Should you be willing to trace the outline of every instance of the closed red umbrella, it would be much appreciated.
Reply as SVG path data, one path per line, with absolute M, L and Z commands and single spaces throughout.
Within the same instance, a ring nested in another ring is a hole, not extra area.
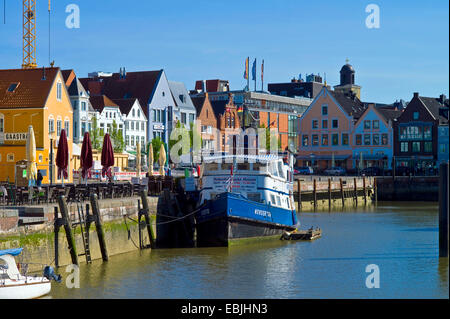
M 62 129 L 61 132 L 59 140 L 56 158 L 56 164 L 58 168 L 58 172 L 57 174 L 58 178 L 62 178 L 67 179 L 68 177 L 67 166 L 68 168 L 69 155 L 67 139 L 66 133 L 64 129 Z
M 111 168 L 114 164 L 114 153 L 110 137 L 108 133 L 106 133 L 104 137 L 101 159 L 101 165 L 103 166 L 102 173 L 102 177 L 105 177 L 105 175 L 111 180 L 112 176 L 111 172 Z
M 80 159 L 82 171 L 81 173 L 83 180 L 87 175 L 87 179 L 91 177 L 91 169 L 93 165 L 92 144 L 91 146 L 90 136 L 88 132 L 85 132 L 84 136 L 80 155 Z

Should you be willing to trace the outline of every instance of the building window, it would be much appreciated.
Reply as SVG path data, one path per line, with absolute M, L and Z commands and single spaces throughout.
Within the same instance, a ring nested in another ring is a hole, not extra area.
M 372 144 L 375 145 L 379 145 L 379 141 L 380 143 L 379 138 L 380 138 L 379 134 L 373 134 L 372 139 Z
M 64 128 L 66 132 L 67 136 L 68 139 L 69 137 L 69 121 L 67 120 L 65 120 L 64 124 Z
M 307 135 L 303 135 L 302 138 L 302 146 L 307 147 L 308 145 L 309 136 Z
M 371 121 L 369 120 L 365 120 L 364 123 L 364 127 L 365 131 L 366 129 L 370 129 L 371 127 Z
M 420 152 L 420 144 L 422 143 L 418 142 L 412 142 L 412 152 Z
M 183 124 L 187 124 L 187 120 L 186 113 L 183 113 L 182 111 L 181 116 L 181 121 Z M 229 121 L 229 116 L 228 119 Z
M 322 115 L 326 116 L 327 114 L 328 116 L 328 108 L 325 104 L 323 107 L 322 105 Z
M 339 134 L 332 134 L 332 145 L 335 146 L 339 144 Z
M 408 152 L 408 142 L 401 142 L 400 144 L 401 152 Z
M 342 145 L 347 146 L 349 145 L 349 135 L 347 133 L 343 133 L 342 136 Z
M 312 128 L 314 129 L 318 129 L 318 120 L 312 120 Z
M 161 110 L 157 110 L 157 122 L 161 122 Z
M 442 154 L 444 154 L 448 152 L 447 147 L 448 149 L 448 144 L 441 143 L 440 145 L 439 143 L 439 152 Z
M 338 128 L 339 127 L 338 123 L 338 119 L 334 119 L 332 122 L 332 128 Z
M 323 134 L 322 137 L 322 146 L 328 146 L 328 134 Z
M 2 114 L 1 116 L 3 117 L 0 117 L 0 133 L 4 133 L 4 119 Z
M 371 139 L 371 135 L 369 134 L 364 134 L 364 145 L 370 145 Z
M 423 129 L 423 138 L 426 140 L 431 140 L 432 138 L 432 127 L 430 126 L 424 126 Z
M 57 100 L 60 101 L 61 101 L 62 97 L 62 84 L 63 83 L 59 82 L 57 84 Z
M 313 134 L 312 137 L 312 146 L 318 146 L 319 144 L 318 136 L 317 134 Z
M 379 120 L 373 120 L 372 125 L 374 130 L 375 129 L 379 129 Z
M 127 120 L 125 123 L 125 129 L 128 130 L 129 130 L 129 123 Z
M 74 100 L 72 104 L 73 104 L 73 109 L 76 110 L 77 110 L 77 106 L 78 104 L 76 100 Z
M 413 118 L 414 120 L 418 120 L 419 118 L 419 112 L 414 112 L 413 114 Z
M 362 136 L 361 134 L 357 134 L 356 137 L 356 145 L 362 145 Z
M 82 111 L 86 111 L 86 102 L 81 102 L 81 109 Z
M 189 114 L 189 119 L 190 123 L 193 123 L 195 120 L 195 114 Z
M 133 109 L 132 112 L 132 116 L 135 117 L 135 109 Z
M 60 136 L 62 128 L 62 120 L 57 120 L 57 136 Z
M 156 111 L 157 110 L 153 110 L 153 120 L 155 123 L 157 118 Z
M 145 139 L 142 135 L 141 137 L 141 145 L 144 146 L 145 144 Z
M 78 136 L 77 132 L 78 133 L 77 131 L 78 127 L 78 123 L 76 122 L 74 122 L 73 132 L 73 136 L 76 138 Z
M 141 131 L 145 131 L 145 123 L 143 122 L 141 122 Z
M 49 133 L 53 133 L 55 132 L 54 123 L 54 119 L 49 119 Z
M 424 152 L 429 153 L 433 152 L 432 151 L 432 142 L 424 142 Z
M 16 161 L 14 159 L 14 153 L 9 153 L 8 152 L 6 161 L 8 162 L 12 162 Z
M 134 130 L 134 121 L 131 121 L 131 130 Z
M 382 141 L 381 139 L 382 145 L 387 145 L 388 143 L 388 135 L 387 133 L 383 133 L 382 136 Z
M 125 138 L 126 144 L 126 146 L 129 146 L 129 141 L 130 143 L 129 139 L 129 135 L 126 135 L 126 140 Z
M 131 136 L 131 146 L 134 146 L 135 141 L 135 137 L 133 136 Z
M 140 117 L 141 115 L 140 114 L 140 110 L 138 108 L 137 112 L 137 116 Z
M 327 129 L 328 127 L 328 121 L 326 120 L 322 120 L 322 128 Z

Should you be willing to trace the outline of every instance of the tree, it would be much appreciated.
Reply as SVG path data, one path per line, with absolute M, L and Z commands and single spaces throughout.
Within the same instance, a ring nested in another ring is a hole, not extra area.
M 153 148 L 153 152 L 154 162 L 155 164 L 157 162 L 159 158 L 159 154 L 161 147 L 161 145 L 165 145 L 165 144 L 161 139 L 159 136 L 157 137 L 152 139 L 151 144 Z
M 190 122 L 190 129 L 188 130 L 183 126 L 182 125 L 180 121 L 178 121 L 176 125 L 176 128 L 184 130 L 187 130 L 189 134 L 189 149 L 183 148 L 179 148 L 181 149 L 177 152 L 179 156 L 188 154 L 188 153 L 193 151 L 195 149 L 200 150 L 202 144 L 202 140 L 201 136 L 198 131 L 197 127 L 194 123 Z M 171 150 L 173 146 L 177 144 L 183 138 L 180 134 L 176 140 L 172 139 L 169 140 L 169 151 Z M 194 134 L 196 137 L 196 141 L 198 145 L 194 145 Z
M 111 135 L 111 141 L 113 146 L 114 152 L 118 153 L 122 153 L 125 147 L 125 145 L 123 137 L 123 132 L 120 128 L 119 130 L 115 120 L 113 120 L 111 132 L 110 137 Z
M 266 134 L 266 150 L 269 151 L 270 149 L 270 144 L 272 136 L 271 137 L 270 131 L 270 127 L 266 127 L 264 124 L 260 124 L 259 127 L 260 128 L 264 128 L 266 129 L 265 136 Z M 278 150 L 281 150 L 281 140 L 279 137 L 277 140 L 278 148 Z M 272 137 L 275 138 L 275 136 Z
M 101 151 L 102 146 L 102 142 L 104 133 L 100 129 L 98 126 L 98 121 L 96 116 L 95 116 L 93 117 L 92 118 L 92 126 L 90 131 L 89 131 L 91 142 L 92 148 Z

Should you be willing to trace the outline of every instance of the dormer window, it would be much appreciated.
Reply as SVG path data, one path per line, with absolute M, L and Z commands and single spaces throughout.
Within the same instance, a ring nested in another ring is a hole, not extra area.
M 14 92 L 19 85 L 19 83 L 11 83 L 10 86 L 9 86 L 7 91 L 12 93 L 13 92 Z
M 179 94 L 179 97 L 182 103 L 186 102 L 185 101 L 185 97 L 182 93 L 180 96 Z

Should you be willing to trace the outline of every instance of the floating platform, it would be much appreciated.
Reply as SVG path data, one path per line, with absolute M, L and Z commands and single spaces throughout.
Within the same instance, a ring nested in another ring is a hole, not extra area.
M 314 240 L 321 237 L 322 235 L 322 230 L 318 228 L 314 229 L 310 228 L 312 229 L 306 230 L 298 230 L 291 232 L 289 232 L 285 231 L 282 235 L 280 239 L 283 240 Z

